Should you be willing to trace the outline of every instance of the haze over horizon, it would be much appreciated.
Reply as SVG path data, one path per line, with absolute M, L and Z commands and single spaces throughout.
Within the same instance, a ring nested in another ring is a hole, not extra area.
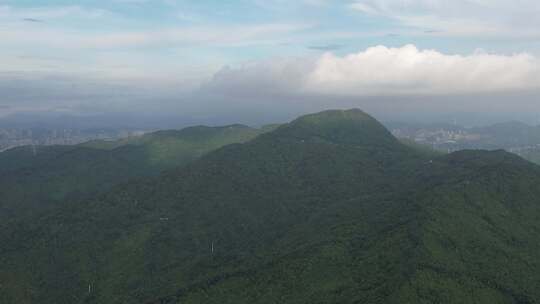
M 69 116 L 91 120 L 94 125 L 119 123 L 163 127 L 202 123 L 208 124 L 245 123 L 251 125 L 285 121 L 299 114 L 333 108 L 361 108 L 384 120 L 450 121 L 457 117 L 463 124 L 480 124 L 514 119 L 538 124 L 540 88 L 540 22 L 536 17 L 540 12 L 540 4 L 534 0 L 511 1 L 374 0 L 226 1 L 139 0 L 81 1 L 0 0 L 0 123 L 29 120 L 38 122 Z

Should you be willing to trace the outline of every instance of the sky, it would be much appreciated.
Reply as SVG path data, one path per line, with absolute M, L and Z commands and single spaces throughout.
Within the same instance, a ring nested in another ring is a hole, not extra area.
M 284 0 L 79 0 L 0 0 L 0 121 L 34 116 L 53 117 L 109 117 L 114 120 L 126 120 L 135 125 L 137 120 L 176 121 L 180 124 L 197 123 L 215 124 L 233 122 L 260 124 L 289 119 L 299 114 L 332 108 L 359 107 L 384 120 L 452 120 L 458 115 L 469 123 L 515 119 L 538 123 L 540 115 L 540 18 L 540 2 L 536 0 Z

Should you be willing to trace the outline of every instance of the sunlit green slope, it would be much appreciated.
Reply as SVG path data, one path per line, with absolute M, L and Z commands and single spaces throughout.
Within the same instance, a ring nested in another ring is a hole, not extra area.
M 164 170 L 184 165 L 211 151 L 228 144 L 245 142 L 252 139 L 263 131 L 238 124 L 224 127 L 192 127 L 181 130 L 162 131 L 117 141 L 95 141 L 76 146 L 31 146 L 16 148 L 0 154 L 0 219 L 10 219 L 19 215 L 37 212 L 52 206 L 64 199 L 75 200 L 85 196 L 101 193 L 113 186 L 131 179 L 155 175 Z

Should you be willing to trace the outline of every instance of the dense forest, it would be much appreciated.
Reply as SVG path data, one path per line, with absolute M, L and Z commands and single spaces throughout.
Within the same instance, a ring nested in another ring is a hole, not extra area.
M 5 218 L 0 227 L 0 303 L 403 303 L 540 303 L 540 167 L 505 151 L 466 150 L 443 155 L 397 140 L 384 126 L 366 113 L 355 109 L 327 111 L 304 116 L 275 128 L 253 129 L 238 125 L 220 128 L 193 128 L 182 131 L 159 132 L 133 142 L 93 142 L 75 147 L 53 147 L 35 152 L 26 147 L 0 154 L 0 219 Z

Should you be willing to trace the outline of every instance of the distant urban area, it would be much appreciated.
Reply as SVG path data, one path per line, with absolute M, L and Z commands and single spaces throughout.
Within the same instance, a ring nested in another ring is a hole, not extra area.
M 449 153 L 460 150 L 469 149 L 480 149 L 493 150 L 502 149 L 519 155 L 534 162 L 540 163 L 540 126 L 532 126 L 519 122 L 507 122 L 481 127 L 466 127 L 455 124 L 421 124 L 399 123 L 387 124 L 395 137 L 430 147 L 436 150 Z
M 147 131 L 143 130 L 114 130 L 92 129 L 88 130 L 74 129 L 40 129 L 34 128 L 30 129 L 14 128 L 0 128 L 0 152 L 20 146 L 39 145 L 74 145 L 93 140 L 113 140 L 121 138 L 143 135 Z

